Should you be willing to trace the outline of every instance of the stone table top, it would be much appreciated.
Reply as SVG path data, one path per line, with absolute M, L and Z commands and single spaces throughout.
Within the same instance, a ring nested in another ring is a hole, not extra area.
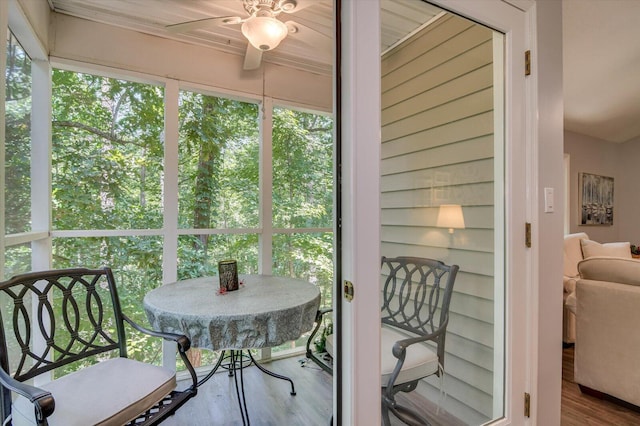
M 320 301 L 320 293 L 317 287 L 306 281 L 292 278 L 266 275 L 240 275 L 239 278 L 244 284 L 237 290 L 218 295 L 219 283 L 217 276 L 185 280 L 164 285 L 153 290 L 145 296 L 143 304 L 151 326 L 158 331 L 184 334 L 190 339 L 193 347 L 215 350 L 273 347 L 295 339 L 312 328 Z

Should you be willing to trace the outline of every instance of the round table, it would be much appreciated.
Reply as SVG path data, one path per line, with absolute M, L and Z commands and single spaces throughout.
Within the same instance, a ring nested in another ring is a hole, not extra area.
M 320 300 L 320 293 L 317 287 L 306 281 L 292 278 L 266 275 L 240 275 L 239 279 L 244 284 L 237 290 L 218 295 L 219 282 L 217 277 L 206 277 L 175 282 L 158 287 L 147 294 L 144 299 L 144 307 L 151 325 L 154 329 L 166 332 L 185 334 L 191 341 L 193 347 L 204 348 L 212 350 L 274 347 L 297 338 L 313 327 Z
M 303 280 L 269 275 L 239 275 L 241 284 L 238 290 L 219 294 L 219 277 L 206 277 L 175 282 L 154 289 L 145 296 L 143 304 L 151 326 L 159 331 L 183 334 L 189 338 L 193 347 L 222 351 L 217 363 L 207 375 L 198 382 L 198 387 L 212 377 L 225 359 L 230 360 L 227 367 L 231 376 L 235 377 L 236 391 L 243 424 L 250 425 L 246 403 L 242 370 L 245 366 L 242 353 L 244 349 L 272 347 L 295 339 L 313 327 L 320 302 L 320 292 L 316 286 Z M 291 379 L 268 370 L 255 361 L 250 351 L 246 351 L 251 363 L 268 375 L 287 381 L 291 384 L 291 395 L 295 395 L 295 388 Z M 225 357 L 225 350 L 230 350 L 230 354 Z M 237 380 L 239 371 L 240 385 Z

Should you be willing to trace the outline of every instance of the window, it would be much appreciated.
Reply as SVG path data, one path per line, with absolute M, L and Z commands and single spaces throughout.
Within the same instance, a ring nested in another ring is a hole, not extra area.
M 12 243 L 10 236 L 23 233 L 27 233 L 32 230 L 31 217 L 31 118 L 32 94 L 31 59 L 12 32 L 8 32 L 6 42 L 6 86 L 5 109 L 5 187 L 3 203 L 4 207 L 6 244 L 8 248 L 5 252 L 4 275 L 8 277 L 13 275 L 31 270 L 31 244 L 19 243 Z
M 217 262 L 226 259 L 238 260 L 239 273 L 258 273 L 259 181 L 259 143 L 258 104 L 244 102 L 187 91 L 181 91 L 179 100 L 180 132 L 179 138 L 178 187 L 180 234 L 178 260 L 178 278 L 183 279 L 217 274 Z
M 183 89 L 178 94 L 177 117 L 166 117 L 179 123 L 178 135 L 165 136 L 165 91 L 161 85 L 56 69 L 53 73 L 52 156 L 53 268 L 110 265 L 116 274 L 124 309 L 141 322 L 146 321 L 141 301 L 146 293 L 163 282 L 164 256 L 176 259 L 178 279 L 217 275 L 217 262 L 230 258 L 237 260 L 240 274 L 265 272 L 307 279 L 320 287 L 323 305 L 330 305 L 333 274 L 333 126 L 330 116 L 280 106 L 265 112 L 266 105 Z M 158 349 L 140 341 L 135 356 L 148 362 L 159 362 Z M 172 139 L 177 157 L 165 155 Z M 212 362 L 211 354 L 205 352 L 201 362 Z M 272 126 L 261 125 L 261 120 L 272 120 Z M 294 342 L 274 350 L 296 347 Z M 177 205 L 168 204 L 167 199 L 178 199 Z M 177 170 L 174 176 L 165 170 Z

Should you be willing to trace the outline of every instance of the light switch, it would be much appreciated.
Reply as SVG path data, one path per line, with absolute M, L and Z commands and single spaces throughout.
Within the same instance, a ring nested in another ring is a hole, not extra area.
M 544 212 L 546 213 L 550 213 L 554 212 L 554 188 L 544 188 Z

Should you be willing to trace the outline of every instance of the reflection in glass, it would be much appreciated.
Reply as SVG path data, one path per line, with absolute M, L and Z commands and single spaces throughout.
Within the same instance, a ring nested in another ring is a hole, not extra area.
M 419 395 L 424 409 L 443 423 L 481 424 L 503 416 L 504 382 L 504 309 L 501 302 L 504 289 L 503 253 L 495 251 L 504 235 L 503 192 L 503 118 L 502 113 L 503 35 L 483 26 L 447 12 L 419 0 L 411 1 L 393 1 L 396 12 L 404 9 L 406 20 L 400 20 L 384 5 L 381 13 L 383 54 L 381 59 L 382 89 L 381 244 L 383 256 L 416 256 L 437 259 L 460 267 L 451 303 L 445 350 L 444 400 L 438 378 L 424 379 L 413 393 Z M 392 22 L 405 28 L 403 33 L 388 31 Z M 453 213 L 453 204 L 458 218 L 439 216 L 446 210 Z

